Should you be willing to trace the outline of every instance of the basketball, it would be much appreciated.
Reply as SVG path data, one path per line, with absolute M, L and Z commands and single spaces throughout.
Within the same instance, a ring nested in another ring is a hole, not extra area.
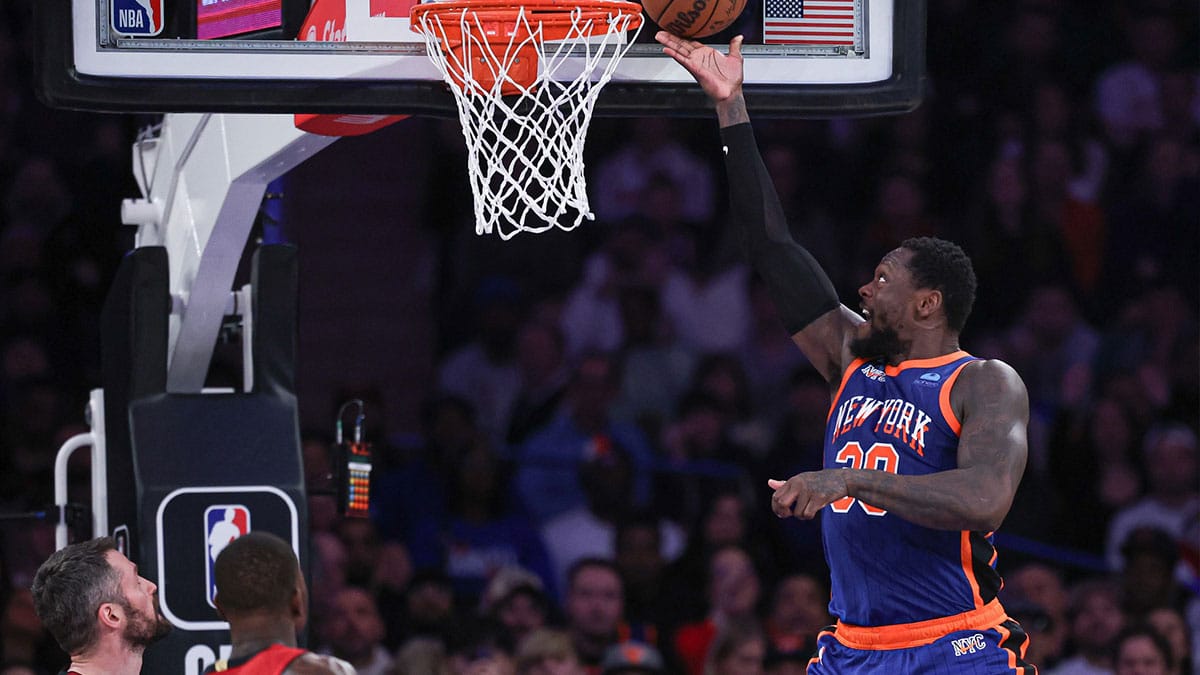
M 746 0 L 642 0 L 642 4 L 649 18 L 663 29 L 678 36 L 688 38 L 699 38 L 709 36 L 719 32 L 732 24 L 745 8 Z

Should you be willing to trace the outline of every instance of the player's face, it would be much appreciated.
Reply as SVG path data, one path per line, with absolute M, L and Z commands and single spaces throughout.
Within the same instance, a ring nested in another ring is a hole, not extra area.
M 913 255 L 911 251 L 900 248 L 887 253 L 875 269 L 872 280 L 859 289 L 861 314 L 867 320 L 857 328 L 855 337 L 851 344 L 852 353 L 857 357 L 890 359 L 906 351 L 911 341 L 907 336 L 911 328 L 912 305 L 916 289 L 907 265 Z
M 118 551 L 109 551 L 106 556 L 110 565 L 120 574 L 120 589 L 123 599 L 121 604 L 127 619 L 124 635 L 126 641 L 133 645 L 146 647 L 167 635 L 171 629 L 171 623 L 161 614 L 157 594 L 157 585 L 138 574 L 136 566 Z

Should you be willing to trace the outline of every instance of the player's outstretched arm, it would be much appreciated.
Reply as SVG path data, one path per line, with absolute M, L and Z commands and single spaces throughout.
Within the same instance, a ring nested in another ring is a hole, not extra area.
M 797 344 L 827 381 L 838 382 L 849 357 L 846 338 L 862 318 L 840 304 L 829 277 L 810 254 L 792 238 L 776 191 L 757 148 L 742 92 L 743 75 L 742 36 L 732 39 L 727 55 L 710 46 L 660 31 L 656 35 L 665 52 L 690 72 L 714 103 L 720 124 L 730 185 L 732 216 L 743 237 L 750 262 L 765 283 L 781 320 Z
M 974 362 L 965 367 L 951 393 L 951 403 L 962 422 L 956 469 L 922 476 L 899 475 L 883 471 L 835 468 L 799 474 L 785 481 L 772 480 L 772 508 L 779 517 L 793 516 L 805 519 L 814 517 L 824 506 L 847 496 L 929 528 L 989 532 L 998 528 L 1009 511 L 1026 463 L 1029 408 L 1026 388 L 1017 373 L 1005 363 L 996 360 Z

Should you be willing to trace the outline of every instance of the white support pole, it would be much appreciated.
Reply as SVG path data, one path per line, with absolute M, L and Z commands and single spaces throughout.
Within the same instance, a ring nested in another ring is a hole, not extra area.
M 65 510 L 69 502 L 68 487 L 68 467 L 70 458 L 77 449 L 91 445 L 91 483 L 92 537 L 108 535 L 108 503 L 106 451 L 104 416 L 103 390 L 95 389 L 90 392 L 89 403 L 85 413 L 92 431 L 73 436 L 62 445 L 56 454 L 54 470 L 55 505 L 58 515 L 55 531 L 56 551 L 68 545 L 68 530 L 65 517 Z
M 109 534 L 108 519 L 107 452 L 104 410 L 104 397 L 102 389 L 95 389 L 90 392 L 88 411 L 88 417 L 91 428 L 91 505 L 93 524 L 93 537 L 105 536 Z
M 68 462 L 74 451 L 92 443 L 93 437 L 91 433 L 83 433 L 71 437 L 60 447 L 55 460 L 55 503 L 58 513 L 58 519 L 55 530 L 56 550 L 64 548 L 68 543 L 68 529 L 65 520 L 65 508 L 68 503 Z

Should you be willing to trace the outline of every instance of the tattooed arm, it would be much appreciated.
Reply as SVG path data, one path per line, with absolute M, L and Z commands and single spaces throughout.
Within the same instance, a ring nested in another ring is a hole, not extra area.
M 828 503 L 849 496 L 923 526 L 937 529 L 991 532 L 999 527 L 1010 508 L 1026 464 L 1029 408 L 1026 388 L 1014 369 L 999 360 L 975 361 L 964 368 L 951 394 L 951 404 L 962 423 L 956 469 L 920 476 L 898 475 L 882 471 L 837 468 L 799 474 L 786 481 L 771 481 L 773 510 L 781 517 L 813 518 Z
M 836 382 L 851 359 L 847 346 L 852 331 L 864 321 L 860 315 L 841 305 L 829 277 L 809 252 L 793 238 L 772 180 L 757 148 L 742 90 L 744 75 L 741 51 L 742 36 L 733 37 L 726 54 L 711 46 L 659 31 L 655 37 L 663 46 L 665 52 L 692 74 L 714 104 L 725 148 L 725 161 L 730 184 L 731 220 L 743 240 L 748 259 L 766 286 L 781 320 L 793 340 L 828 382 Z

